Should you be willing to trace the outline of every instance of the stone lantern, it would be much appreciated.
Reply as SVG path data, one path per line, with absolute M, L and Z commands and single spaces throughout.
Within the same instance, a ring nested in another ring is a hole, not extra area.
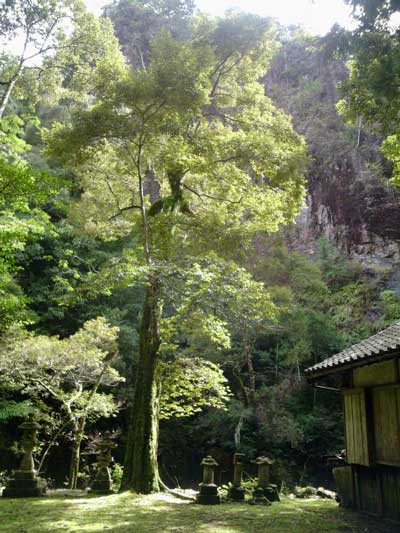
M 260 456 L 253 462 L 258 465 L 258 481 L 257 486 L 253 493 L 253 498 L 251 502 L 261 504 L 269 504 L 274 501 L 278 501 L 280 500 L 278 491 L 277 486 L 270 483 L 270 468 L 274 461 L 264 456 Z
M 19 469 L 15 471 L 12 479 L 8 482 L 7 486 L 3 491 L 3 496 L 12 498 L 21 497 L 33 497 L 45 495 L 46 487 L 45 481 L 37 476 L 35 472 L 32 452 L 37 442 L 37 432 L 40 427 L 38 423 L 34 421 L 33 415 L 30 415 L 28 420 L 23 423 L 18 427 L 23 431 L 22 442 L 24 453 Z
M 203 468 L 203 480 L 199 487 L 200 491 L 198 495 L 196 500 L 198 504 L 211 505 L 220 504 L 220 497 L 218 494 L 218 488 L 214 481 L 214 477 L 215 467 L 219 465 L 212 456 L 208 456 L 202 460 L 201 465 Z
M 261 456 L 256 459 L 254 463 L 258 465 L 258 487 L 265 489 L 268 488 L 270 481 L 270 467 L 275 462 L 267 457 Z
M 110 470 L 110 465 L 112 461 L 112 449 L 116 447 L 116 445 L 112 439 L 109 431 L 107 431 L 99 446 L 100 448 L 98 463 L 98 467 L 96 475 L 91 487 L 91 492 L 99 494 L 109 494 L 113 493 L 112 486 L 112 480 Z
M 245 489 L 241 486 L 242 482 L 243 468 L 243 461 L 246 454 L 235 453 L 233 461 L 234 467 L 234 471 L 233 486 L 229 488 L 228 494 L 228 498 L 237 501 L 244 501 L 245 497 Z

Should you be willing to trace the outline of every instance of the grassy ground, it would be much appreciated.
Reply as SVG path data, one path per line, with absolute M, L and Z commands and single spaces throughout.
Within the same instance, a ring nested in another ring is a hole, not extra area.
M 0 499 L 0 532 L 15 533 L 102 532 L 107 531 L 119 533 L 185 533 L 315 533 L 319 532 L 340 533 L 382 533 L 400 531 L 348 512 L 341 511 L 335 502 L 323 500 L 290 500 L 286 498 L 270 507 L 252 506 L 245 504 L 225 504 L 218 506 L 201 506 L 185 502 L 163 494 L 141 496 L 130 493 L 100 497 L 90 496 L 81 497 L 59 496 L 36 499 Z

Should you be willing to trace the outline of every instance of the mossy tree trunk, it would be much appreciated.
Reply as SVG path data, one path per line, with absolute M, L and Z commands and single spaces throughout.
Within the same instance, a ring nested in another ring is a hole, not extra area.
M 129 429 L 124 468 L 124 474 L 121 486 L 122 490 L 131 489 L 140 493 L 151 493 L 159 490 L 159 480 L 157 456 L 159 424 L 159 404 L 161 388 L 161 383 L 159 377 L 159 348 L 160 344 L 159 325 L 160 312 L 158 297 L 159 286 L 156 279 L 151 278 L 147 286 L 140 331 L 139 357 L 137 367 L 134 397 L 131 407 Z
M 71 452 L 70 470 L 68 488 L 71 489 L 77 489 L 79 473 L 80 461 L 80 452 L 82 437 L 80 434 L 74 434 L 74 439 Z
M 137 147 L 136 169 L 138 178 L 138 186 L 139 190 L 143 245 L 146 264 L 149 268 L 139 339 L 139 356 L 136 367 L 135 386 L 134 396 L 131 408 L 123 477 L 120 490 L 130 489 L 145 494 L 158 491 L 160 487 L 157 456 L 159 431 L 159 408 L 161 388 L 160 369 L 160 338 L 159 325 L 161 312 L 159 297 L 160 288 L 159 281 L 152 271 L 152 262 L 150 228 L 145 200 L 142 167 L 143 135 L 141 135 Z

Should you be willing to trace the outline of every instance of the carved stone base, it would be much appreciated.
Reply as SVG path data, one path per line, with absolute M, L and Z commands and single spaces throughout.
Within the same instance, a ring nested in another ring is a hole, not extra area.
M 218 489 L 216 485 L 212 484 L 206 485 L 201 483 L 199 486 L 200 488 L 200 492 L 197 497 L 196 502 L 203 505 L 216 505 L 220 504 L 220 497 L 218 494 Z
M 259 487 L 254 490 L 253 495 L 253 499 L 249 500 L 249 504 L 254 505 L 262 505 L 269 506 L 271 505 L 271 501 L 265 496 L 264 491 L 265 489 Z
M 90 492 L 97 494 L 103 494 L 105 495 L 113 493 L 112 486 L 112 481 L 109 469 L 102 467 L 98 472 L 95 479 L 92 484 Z
M 46 490 L 46 483 L 44 479 L 37 477 L 35 473 L 31 471 L 25 471 L 19 470 L 14 473 L 14 477 L 8 482 L 7 486 L 3 491 L 2 496 L 12 498 L 35 497 L 45 496 Z
M 268 487 L 263 489 L 264 492 L 264 496 L 271 502 L 275 502 L 280 501 L 279 491 L 278 490 L 277 485 L 271 483 Z
M 233 486 L 229 488 L 228 495 L 228 499 L 235 501 L 244 501 L 245 499 L 245 489 L 242 487 L 235 487 Z

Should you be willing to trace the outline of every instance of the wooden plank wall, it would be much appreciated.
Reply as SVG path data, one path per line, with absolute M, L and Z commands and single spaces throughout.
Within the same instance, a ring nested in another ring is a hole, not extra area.
M 375 453 L 375 461 L 378 463 L 396 466 L 400 466 L 400 386 L 387 386 L 372 388 L 372 394 L 374 429 Z
M 360 367 L 353 370 L 353 387 L 369 387 L 396 383 L 398 376 L 397 359 L 392 359 L 390 360 Z
M 398 469 L 386 466 L 378 466 L 375 468 L 367 468 L 357 465 L 352 467 L 355 483 L 355 508 L 367 513 L 380 516 L 400 523 L 400 470 Z
M 365 512 L 391 519 L 400 524 L 400 400 L 399 359 L 395 359 L 371 365 L 354 370 L 353 377 L 355 388 L 344 391 L 344 400 L 347 460 L 350 466 L 339 468 L 335 475 L 339 491 L 342 495 L 343 505 L 356 508 Z
M 356 497 L 358 504 L 358 508 L 362 511 L 378 516 L 382 515 L 382 498 L 380 488 L 380 483 L 379 472 L 372 468 L 366 468 L 358 465 L 355 470 L 355 475 Z
M 383 505 L 383 515 L 390 519 L 400 522 L 400 470 L 391 468 L 382 468 L 381 481 Z
M 366 410 L 366 398 L 364 389 L 360 388 L 345 391 L 344 396 L 345 419 L 346 433 L 346 441 L 347 461 L 351 464 L 357 464 L 366 466 L 370 466 L 370 449 L 368 436 Z
M 338 466 L 333 468 L 333 476 L 335 481 L 336 489 L 340 496 L 340 502 L 343 507 L 348 508 L 357 508 L 357 502 L 355 496 L 354 488 L 353 467 L 349 465 L 344 466 Z

